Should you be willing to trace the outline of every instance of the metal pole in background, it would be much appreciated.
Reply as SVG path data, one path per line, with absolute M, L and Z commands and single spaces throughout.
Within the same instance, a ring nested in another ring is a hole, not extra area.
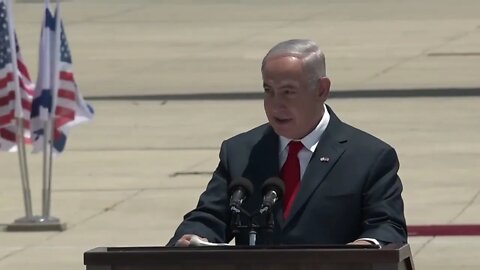
M 15 95 L 15 124 L 17 129 L 15 135 L 18 154 L 21 179 L 25 210 L 25 217 L 17 219 L 11 224 L 7 225 L 6 230 L 9 231 L 23 230 L 31 225 L 36 223 L 37 219 L 33 216 L 32 211 L 31 193 L 29 183 L 28 170 L 25 147 L 24 134 L 24 126 L 25 112 L 23 112 L 22 101 L 21 102 L 22 96 L 20 86 L 20 80 L 18 72 L 16 43 L 12 12 L 12 5 L 11 1 L 5 1 L 8 30 L 8 36 L 10 43 L 11 62 L 12 66 Z
M 33 216 L 32 211 L 30 193 L 30 189 L 28 186 L 28 172 L 26 166 L 26 158 L 23 134 L 23 117 L 19 117 L 17 136 L 17 144 L 19 148 L 19 155 L 22 178 L 22 184 L 24 185 L 24 189 L 27 217 L 16 220 L 13 224 L 7 226 L 6 231 L 40 231 L 65 230 L 67 224 L 61 224 L 57 218 L 50 217 L 49 213 L 50 205 L 51 164 L 52 130 L 52 117 L 46 122 L 44 129 L 44 158 L 43 162 L 44 166 L 43 175 L 43 179 L 44 183 L 43 188 L 43 203 L 42 216 Z M 19 98 L 21 92 L 17 89 L 16 108 L 22 108 Z M 8 14 L 11 14 L 11 1 L 7 1 L 8 10 Z M 18 88 L 19 83 L 18 76 L 14 76 L 15 80 L 15 84 Z M 14 69 L 17 73 L 16 57 L 14 57 Z M 9 28 L 10 36 L 13 37 L 13 26 Z M 55 73 L 51 73 L 52 78 L 56 78 L 59 74 Z M 15 48 L 14 45 L 11 40 L 11 48 Z M 48 1 L 46 0 L 45 4 L 48 8 Z M 55 107 L 56 106 L 52 106 L 52 113 Z M 11 17 L 8 22 L 12 22 Z M 52 100 L 53 104 L 56 101 Z
M 53 130 L 54 126 L 53 121 L 55 121 L 51 117 L 44 125 L 43 157 L 43 172 L 42 176 L 43 180 L 42 197 L 42 214 L 40 218 L 40 222 L 43 230 L 53 230 L 62 231 L 66 229 L 66 223 L 60 223 L 60 220 L 58 218 L 50 216 L 51 194 L 52 163 L 53 139 Z
M 25 208 L 25 220 L 32 220 L 33 218 L 32 210 L 31 193 L 29 182 L 28 167 L 26 157 L 26 153 L 24 139 L 24 126 L 23 119 L 17 119 L 17 133 L 16 135 L 19 161 L 22 186 Z
M 51 117 L 45 124 L 44 128 L 45 132 L 44 136 L 43 167 L 43 177 L 42 200 L 42 211 L 41 222 L 43 227 L 47 230 L 57 230 L 62 231 L 66 229 L 66 223 L 61 223 L 58 218 L 50 216 L 51 196 L 51 189 L 52 167 L 53 145 L 54 132 L 53 131 L 54 125 L 53 120 Z
M 50 203 L 51 181 L 51 162 L 52 140 L 52 120 L 50 119 L 44 124 L 43 160 L 43 173 L 42 178 L 43 182 L 42 193 L 42 216 L 44 219 L 48 219 L 50 215 Z
M 60 9 L 59 0 L 56 1 L 55 20 L 55 39 L 54 37 L 53 62 L 51 55 L 50 60 L 50 78 L 52 83 L 51 96 L 51 109 L 49 118 L 44 128 L 43 169 L 42 209 L 42 222 L 53 230 L 66 230 L 66 224 L 61 222 L 58 218 L 50 216 L 51 196 L 52 168 L 53 160 L 53 149 L 55 120 L 55 113 L 57 102 L 57 97 L 59 80 L 59 76 L 60 48 L 60 19 L 59 15 Z M 46 8 L 48 7 L 49 1 L 45 1 Z
M 51 217 L 50 213 L 51 183 L 52 161 L 52 133 L 51 128 L 53 125 L 49 120 L 45 125 L 43 163 L 43 178 L 42 201 L 42 216 L 33 216 L 32 214 L 31 197 L 28 176 L 28 172 L 26 164 L 26 155 L 23 134 L 23 127 L 17 133 L 17 139 L 22 141 L 18 146 L 23 188 L 26 213 L 26 217 L 20 218 L 13 223 L 8 225 L 6 229 L 8 231 L 62 231 L 66 229 L 66 223 L 60 223 L 59 218 Z
M 13 223 L 7 225 L 6 231 L 33 231 L 46 230 L 42 225 L 42 218 L 39 216 L 33 216 L 32 209 L 31 192 L 29 183 L 29 179 L 27 162 L 25 145 L 24 134 L 24 124 L 23 119 L 17 118 L 16 120 L 17 130 L 16 137 L 18 152 L 20 170 L 21 176 L 23 196 L 24 197 L 25 211 L 26 215 L 24 217 L 16 219 Z

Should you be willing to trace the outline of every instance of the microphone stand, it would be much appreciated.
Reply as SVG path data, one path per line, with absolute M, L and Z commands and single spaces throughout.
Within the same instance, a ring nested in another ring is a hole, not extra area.
M 256 244 L 256 239 L 257 233 L 254 227 L 252 225 L 251 228 L 249 232 L 249 246 L 255 246 Z
M 263 212 L 257 211 L 252 215 L 251 220 L 249 231 L 249 246 L 256 246 L 257 235 L 260 230 L 265 232 L 265 236 L 267 236 L 267 245 L 272 243 L 271 235 L 272 236 L 274 229 L 274 218 L 273 214 L 271 210 Z M 256 222 L 253 220 L 257 219 L 258 220 L 260 216 L 260 222 Z
M 249 245 L 251 246 L 255 246 L 256 242 L 256 232 L 254 228 L 255 224 L 253 222 L 253 216 L 248 212 L 240 206 L 232 205 L 230 208 L 232 214 L 231 218 L 230 227 L 233 235 L 235 236 L 239 234 L 240 230 L 249 229 Z M 243 225 L 241 221 L 241 218 L 242 214 L 247 217 L 249 221 L 249 225 Z
M 257 226 L 257 228 L 264 231 L 267 238 L 266 244 L 272 244 L 272 237 L 274 229 L 275 222 L 274 221 L 274 216 L 271 208 L 268 208 L 267 211 L 259 211 L 256 215 L 261 217 L 261 220 L 260 224 L 262 225 Z
M 240 233 L 241 230 L 248 230 L 249 240 L 249 246 L 256 246 L 258 231 L 261 230 L 266 232 L 266 235 L 271 236 L 273 234 L 274 226 L 274 219 L 272 211 L 268 211 L 264 212 L 256 211 L 253 215 L 249 213 L 241 207 L 231 206 L 232 215 L 230 225 L 231 230 L 233 235 L 236 236 Z M 242 224 L 241 219 L 242 214 L 248 219 L 248 224 Z M 270 236 L 268 240 L 268 242 L 271 242 Z
M 259 216 L 260 214 L 257 210 L 253 215 L 246 211 L 246 210 L 239 206 L 232 205 L 230 208 L 232 214 L 231 218 L 230 227 L 233 235 L 236 236 L 240 233 L 241 230 L 248 230 L 249 234 L 249 246 L 255 246 L 257 238 L 257 229 L 265 227 L 259 225 L 254 221 L 255 217 Z M 242 224 L 241 219 L 242 214 L 248 219 L 248 224 Z M 272 220 L 273 223 L 273 217 Z
M 230 210 L 232 214 L 230 222 L 230 226 L 231 230 L 234 235 L 238 234 L 240 231 L 241 226 L 242 228 L 241 221 L 241 214 L 244 213 L 248 214 L 243 208 L 238 205 L 231 205 L 230 208 Z

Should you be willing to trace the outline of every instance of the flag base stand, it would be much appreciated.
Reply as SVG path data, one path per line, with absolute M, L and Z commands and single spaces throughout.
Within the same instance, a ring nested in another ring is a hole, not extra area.
M 17 219 L 12 223 L 8 225 L 5 230 L 11 232 L 17 232 L 38 231 L 64 231 L 67 227 L 66 223 L 61 223 L 59 219 L 54 217 L 32 216 L 34 217 L 24 217 Z

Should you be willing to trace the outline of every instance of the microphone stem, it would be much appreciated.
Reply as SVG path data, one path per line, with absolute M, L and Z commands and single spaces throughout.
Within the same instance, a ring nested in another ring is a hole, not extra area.
M 252 227 L 249 233 L 249 246 L 255 246 L 256 244 L 256 237 L 257 233 L 253 227 Z

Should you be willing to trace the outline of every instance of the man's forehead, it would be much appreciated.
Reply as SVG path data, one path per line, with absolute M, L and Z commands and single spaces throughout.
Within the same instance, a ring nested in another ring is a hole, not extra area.
M 296 73 L 303 72 L 304 68 L 303 61 L 293 56 L 287 55 L 289 56 L 285 56 L 268 59 L 267 60 L 261 70 L 263 76 L 287 75 L 289 73 Z
M 304 71 L 303 63 L 298 60 L 299 59 L 293 58 L 283 58 L 278 61 L 273 60 L 266 63 L 266 64 L 262 70 L 262 76 L 265 80 L 265 78 L 277 78 L 275 79 L 284 78 L 289 78 L 294 77 L 297 79 L 303 75 Z
M 282 79 L 266 78 L 264 76 L 263 81 L 263 85 L 266 86 L 278 87 L 278 88 L 290 86 L 298 86 L 299 84 L 298 80 L 297 80 L 290 78 L 280 78 Z
M 269 55 L 265 58 L 265 62 L 268 62 L 273 60 L 277 60 L 281 58 L 293 58 L 303 61 L 301 60 L 305 57 L 303 55 L 296 53 L 277 53 L 275 54 Z
M 273 56 L 266 58 L 265 65 L 264 63 L 263 69 L 265 69 L 265 67 L 269 67 L 274 66 L 280 63 L 283 65 L 288 64 L 303 64 L 303 60 L 302 60 L 294 55 L 276 55 L 274 56 Z

